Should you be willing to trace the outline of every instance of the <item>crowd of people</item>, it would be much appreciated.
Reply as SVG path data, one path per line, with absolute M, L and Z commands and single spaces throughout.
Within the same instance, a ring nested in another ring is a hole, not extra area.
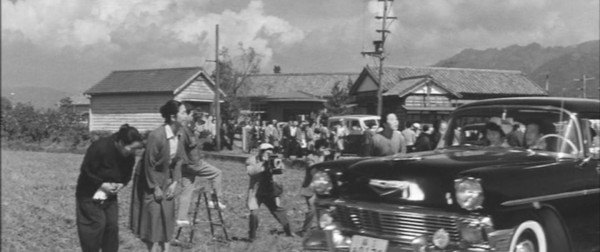
M 431 125 L 427 124 L 422 125 L 416 122 L 408 124 L 404 130 L 400 131 L 398 118 L 393 112 L 381 117 L 380 126 L 373 125 L 364 129 L 348 129 L 343 119 L 329 123 L 329 128 L 326 118 L 318 117 L 314 120 L 305 120 L 301 121 L 293 119 L 287 122 L 269 121 L 263 121 L 261 125 L 256 121 L 251 121 L 243 128 L 248 132 L 246 140 L 249 144 L 247 151 L 251 152 L 259 147 L 263 143 L 268 143 L 274 146 L 276 153 L 281 153 L 287 158 L 291 157 L 302 158 L 322 148 L 326 155 L 325 160 L 337 159 L 346 149 L 346 138 L 350 135 L 350 131 L 359 132 L 363 135 L 359 143 L 362 147 L 360 153 L 354 153 L 363 156 L 382 156 L 400 152 L 402 153 L 431 150 L 435 149 L 448 126 L 446 121 L 440 120 Z

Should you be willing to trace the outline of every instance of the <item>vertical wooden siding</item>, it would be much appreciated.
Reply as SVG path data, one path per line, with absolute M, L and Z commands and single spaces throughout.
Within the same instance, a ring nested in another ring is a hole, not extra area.
M 204 80 L 195 80 L 189 85 L 180 92 L 175 97 L 176 100 L 187 101 L 212 101 L 214 98 L 214 93 L 213 91 Z

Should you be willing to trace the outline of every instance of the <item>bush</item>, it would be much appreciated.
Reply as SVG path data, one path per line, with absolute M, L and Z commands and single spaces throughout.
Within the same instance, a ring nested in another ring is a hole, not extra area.
M 2 140 L 9 142 L 4 147 L 29 150 L 41 148 L 58 149 L 68 151 L 82 148 L 87 148 L 91 138 L 86 124 L 82 122 L 81 117 L 74 112 L 70 99 L 65 98 L 60 101 L 62 105 L 57 109 L 36 110 L 31 104 L 18 103 L 13 106 L 7 102 L 2 107 L 2 117 L 1 134 Z M 31 143 L 39 147 L 31 147 Z

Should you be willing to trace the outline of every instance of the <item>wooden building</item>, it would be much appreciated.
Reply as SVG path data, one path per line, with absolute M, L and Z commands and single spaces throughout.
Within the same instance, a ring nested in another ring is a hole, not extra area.
M 263 120 L 277 119 L 279 121 L 286 121 L 293 117 L 304 115 L 306 116 L 323 109 L 328 97 L 331 97 L 331 92 L 336 83 L 346 86 L 353 83 L 358 74 L 354 73 L 292 73 L 288 74 L 260 74 L 249 76 L 246 83 L 242 87 L 239 94 L 250 99 L 251 107 L 251 111 L 258 113 Z
M 195 107 L 203 111 L 210 111 L 214 100 L 215 84 L 201 67 L 189 67 L 187 68 L 153 69 L 143 70 L 114 71 L 83 94 L 90 96 L 91 107 L 89 127 L 90 131 L 117 131 L 120 125 L 127 123 L 136 127 L 141 131 L 151 130 L 159 126 L 164 121 L 159 112 L 159 108 L 167 101 L 171 99 L 189 102 Z
M 88 117 L 89 119 L 90 106 L 90 102 L 89 98 L 83 95 L 78 95 L 69 97 L 71 100 L 71 109 L 77 114 L 81 116 L 87 120 Z
M 426 67 L 391 67 L 384 67 L 383 76 L 383 113 L 395 112 L 399 117 L 402 126 L 407 122 L 433 123 L 436 119 L 445 119 L 457 106 L 478 100 L 491 98 L 525 96 L 546 96 L 547 94 L 544 90 L 519 71 Z M 361 114 L 376 114 L 377 104 L 377 91 L 379 84 L 379 68 L 367 66 L 362 71 L 350 90 L 350 94 L 356 105 L 355 112 Z

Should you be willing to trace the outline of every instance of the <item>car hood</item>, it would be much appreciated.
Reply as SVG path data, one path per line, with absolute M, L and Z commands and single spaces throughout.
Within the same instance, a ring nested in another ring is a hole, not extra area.
M 477 171 L 495 169 L 503 169 L 509 167 L 513 169 L 555 162 L 554 157 L 520 149 L 482 148 L 455 148 L 453 149 L 442 149 L 433 151 L 412 153 L 365 160 L 357 163 L 349 168 L 341 178 L 340 197 L 345 198 L 363 200 L 374 200 L 392 203 L 407 203 L 426 206 L 452 206 L 454 201 L 454 180 L 466 173 L 473 170 Z

